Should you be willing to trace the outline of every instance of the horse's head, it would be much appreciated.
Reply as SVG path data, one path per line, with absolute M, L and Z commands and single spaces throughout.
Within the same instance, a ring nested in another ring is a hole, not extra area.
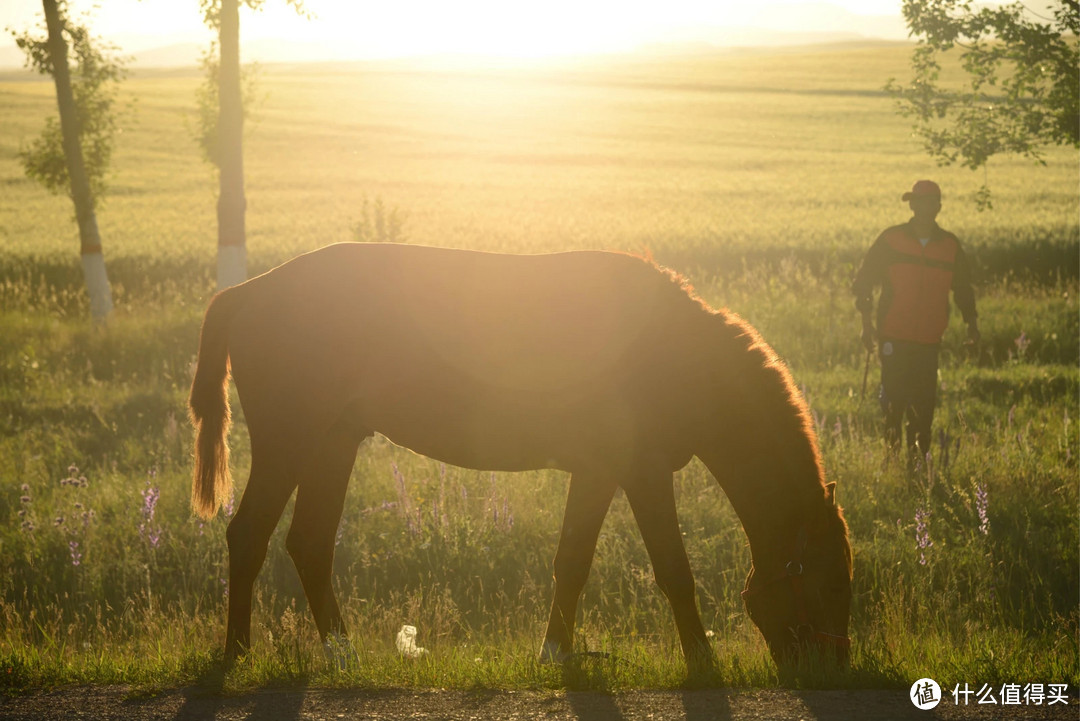
M 766 568 L 751 568 L 742 596 L 749 615 L 764 637 L 775 661 L 781 670 L 793 668 L 802 657 L 832 659 L 845 669 L 849 661 L 850 641 L 847 635 L 850 611 L 852 562 L 846 524 L 834 498 L 835 483 L 829 483 L 825 488 L 824 502 L 819 510 L 813 510 L 803 524 L 791 530 L 792 536 L 786 543 L 790 551 L 779 551 L 779 559 Z

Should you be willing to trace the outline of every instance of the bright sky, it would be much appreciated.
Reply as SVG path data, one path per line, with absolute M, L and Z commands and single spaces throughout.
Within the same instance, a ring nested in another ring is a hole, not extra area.
M 267 0 L 261 13 L 243 12 L 241 23 L 244 41 L 283 39 L 303 43 L 317 43 L 338 57 L 379 57 L 424 54 L 460 53 L 520 57 L 542 57 L 628 50 L 649 43 L 703 39 L 708 30 L 750 27 L 786 32 L 838 29 L 845 16 L 899 15 L 901 0 L 654 0 L 547 0 L 532 2 L 513 0 L 306 0 L 306 7 L 317 16 L 310 22 L 298 17 L 282 0 Z M 69 0 L 75 14 L 98 5 L 90 23 L 96 33 L 122 44 L 126 53 L 179 42 L 206 42 L 209 36 L 201 24 L 196 0 Z M 0 28 L 25 29 L 41 16 L 41 0 L 0 0 Z M 0 43 L 11 44 L 5 32 Z

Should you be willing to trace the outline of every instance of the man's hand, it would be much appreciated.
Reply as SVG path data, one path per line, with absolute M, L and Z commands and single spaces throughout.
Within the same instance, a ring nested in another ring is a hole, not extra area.
M 872 353 L 876 347 L 876 334 L 872 324 L 868 321 L 864 321 L 861 339 L 864 346 L 868 352 Z

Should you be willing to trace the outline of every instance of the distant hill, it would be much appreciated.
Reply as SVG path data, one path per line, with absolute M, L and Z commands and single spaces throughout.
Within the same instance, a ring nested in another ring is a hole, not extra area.
M 828 2 L 798 3 L 765 0 L 755 8 L 744 8 L 726 24 L 712 23 L 665 31 L 662 40 L 646 41 L 640 50 L 683 53 L 706 52 L 726 49 L 765 48 L 887 40 L 892 41 L 905 40 L 908 36 L 903 19 L 898 15 L 861 15 Z M 254 38 L 243 43 L 242 54 L 244 60 L 265 63 L 295 63 L 365 59 L 364 47 L 353 42 L 305 42 L 277 38 Z M 200 39 L 206 31 L 200 34 L 175 34 L 155 39 L 145 35 L 126 35 L 107 38 L 132 58 L 132 67 L 155 68 L 195 67 L 205 45 Z M 10 70 L 24 65 L 23 53 L 12 45 L 0 45 L 0 69 Z M 0 37 L 0 43 L 10 42 L 9 38 Z
M 263 63 L 291 63 L 320 62 L 355 58 L 347 58 L 333 48 L 322 44 L 270 39 L 261 39 L 246 43 L 242 49 L 242 57 L 245 62 L 253 61 Z M 133 66 L 149 68 L 187 67 L 196 66 L 205 47 L 197 43 L 189 42 L 148 49 L 133 53 Z
M 197 65 L 203 49 L 198 43 L 178 43 L 133 53 L 133 65 L 137 67 L 159 68 L 166 67 L 188 67 Z
M 269 39 L 262 39 L 246 43 L 242 49 L 243 60 L 264 63 L 292 63 L 319 62 L 358 58 L 348 58 L 341 52 L 321 44 Z M 132 60 L 129 65 L 136 68 L 158 68 L 191 67 L 197 65 L 205 46 L 192 42 L 182 42 L 128 53 Z M 0 47 L 0 69 L 9 71 L 23 67 L 25 57 L 20 49 L 12 47 Z

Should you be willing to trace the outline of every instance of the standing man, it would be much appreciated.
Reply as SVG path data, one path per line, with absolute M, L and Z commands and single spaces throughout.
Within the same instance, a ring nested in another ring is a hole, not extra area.
M 976 343 L 980 338 L 969 264 L 955 236 L 937 225 L 936 217 L 941 209 L 941 193 L 938 184 L 928 180 L 920 180 L 901 198 L 908 203 L 914 215 L 907 223 L 889 228 L 880 235 L 869 251 L 856 275 L 852 288 L 862 320 L 862 340 L 869 353 L 873 351 L 877 339 L 881 362 L 881 402 L 885 417 L 885 436 L 887 444 L 894 453 L 902 441 L 901 427 L 906 416 L 908 465 L 929 453 L 933 412 L 936 402 L 938 357 L 940 342 L 948 324 L 950 290 L 968 328 L 969 343 Z M 878 306 L 876 334 L 872 318 L 874 288 L 880 285 L 882 290 Z

